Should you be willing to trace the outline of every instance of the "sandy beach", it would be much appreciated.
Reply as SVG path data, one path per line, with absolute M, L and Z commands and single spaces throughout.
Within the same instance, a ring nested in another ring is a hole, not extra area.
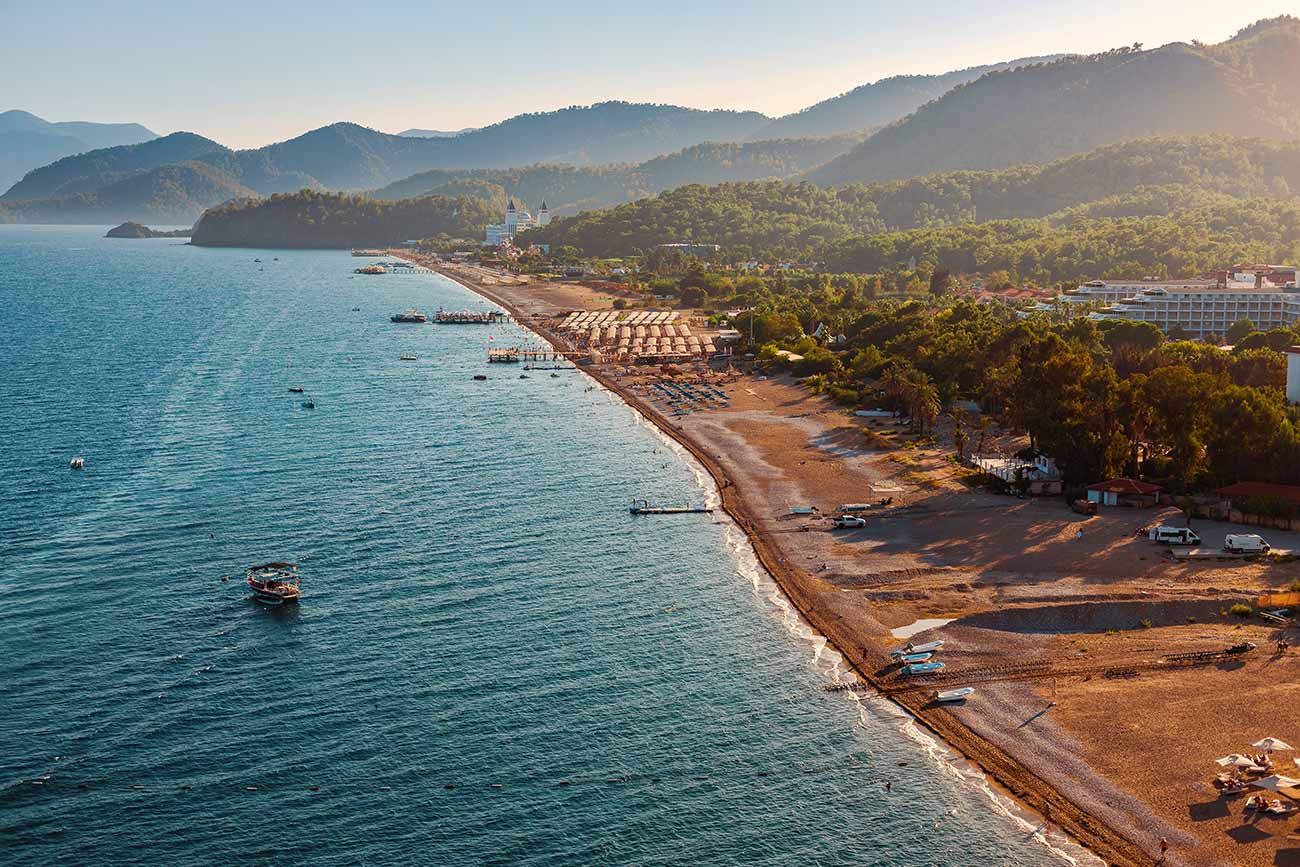
M 590 365 L 585 369 L 689 449 L 717 480 L 724 507 L 748 534 L 761 561 L 805 618 L 843 654 L 867 688 L 889 696 L 1030 808 L 1111 865 L 1157 864 L 1161 837 L 1171 845 L 1163 864 L 1187 865 L 1300 865 L 1297 816 L 1258 816 L 1244 809 L 1245 796 L 1222 797 L 1212 785 L 1219 755 L 1248 751 L 1251 742 L 1267 735 L 1294 742 L 1297 735 L 1285 709 L 1300 692 L 1300 658 L 1273 650 L 1283 630 L 1227 611 L 1235 603 L 1254 605 L 1260 592 L 1284 590 L 1297 575 L 1296 567 L 1268 562 L 1177 562 L 1135 531 L 1180 515 L 1173 509 L 1105 509 L 1095 518 L 1074 513 L 1058 498 L 1020 499 L 974 490 L 968 472 L 952 461 L 951 432 L 940 427 L 934 442 L 921 445 L 891 418 L 859 418 L 786 378 L 716 377 L 730 405 L 671 414 L 650 389 L 659 369 Z M 553 340 L 546 323 L 565 311 L 608 307 L 608 297 L 572 284 L 518 283 L 487 271 L 423 262 L 509 308 L 520 321 Z M 945 672 L 921 686 L 900 677 L 888 651 L 904 642 L 891 632 L 930 618 L 943 624 L 915 633 L 914 641 L 943 637 Z M 864 528 L 833 531 L 827 517 L 839 503 L 874 503 Z M 977 692 L 963 705 L 936 706 L 934 690 L 970 684 Z M 1181 662 L 1179 654 L 1216 653 L 1248 640 L 1259 647 L 1247 654 Z M 1197 522 L 1207 544 L 1233 530 L 1228 524 Z M 1275 773 L 1300 775 L 1290 753 L 1276 753 Z M 1300 537 L 1269 531 L 1275 546 L 1300 548 Z M 1008 448 L 1017 447 L 1015 436 L 995 429 L 989 436 Z M 813 506 L 818 513 L 794 516 L 790 508 Z

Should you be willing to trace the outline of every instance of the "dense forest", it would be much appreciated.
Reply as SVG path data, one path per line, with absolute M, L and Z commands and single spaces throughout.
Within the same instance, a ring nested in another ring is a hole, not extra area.
M 294 194 L 277 194 L 265 199 L 239 200 L 208 210 L 195 226 L 192 243 L 203 246 L 339 248 L 396 244 L 409 239 L 469 239 L 478 236 L 484 225 L 503 217 L 481 198 L 428 196 L 392 202 L 379 201 L 361 196 L 304 190 Z
M 1086 57 L 1073 57 L 996 72 L 957 87 L 904 120 L 879 131 L 860 146 L 809 175 L 818 184 L 830 185 L 908 177 L 938 170 L 998 168 L 1023 163 L 1041 163 L 1122 140 L 1148 136 L 1221 132 L 1281 139 L 1300 135 L 1300 20 L 1287 16 L 1256 24 L 1221 45 L 1175 43 L 1148 50 L 1135 46 Z

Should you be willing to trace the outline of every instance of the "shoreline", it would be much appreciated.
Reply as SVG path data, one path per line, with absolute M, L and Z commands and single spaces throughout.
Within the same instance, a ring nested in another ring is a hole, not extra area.
M 621 399 L 632 410 L 687 451 L 712 478 L 722 508 L 748 540 L 758 562 L 802 620 L 844 660 L 844 668 L 873 690 L 873 698 L 884 698 L 922 728 L 925 733 L 954 751 L 985 776 L 995 793 L 1007 799 L 1020 810 L 1044 819 L 1042 826 L 1054 825 L 1066 838 L 1103 862 L 1120 867 L 1144 867 L 1158 863 L 1142 848 L 1067 799 L 1056 788 L 948 713 L 928 707 L 929 701 L 914 694 L 884 695 L 880 680 L 869 671 L 881 658 L 871 658 L 859 635 L 855 637 L 828 612 L 819 612 L 812 598 L 818 581 L 810 574 L 786 563 L 776 552 L 743 502 L 743 492 L 705 448 L 602 370 L 587 365 L 580 370 Z M 471 278 L 428 263 L 420 263 L 446 278 L 508 310 L 518 324 L 554 346 L 560 342 L 511 299 Z M 1012 817 L 1015 811 L 1003 808 Z

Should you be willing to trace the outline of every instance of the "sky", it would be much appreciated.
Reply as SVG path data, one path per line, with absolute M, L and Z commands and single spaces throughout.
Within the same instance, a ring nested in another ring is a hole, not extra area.
M 138 122 L 161 134 L 187 129 L 233 147 L 256 147 L 343 119 L 392 133 L 412 127 L 449 130 L 489 124 L 516 114 L 615 99 L 784 114 L 889 75 L 940 72 L 1024 56 L 1064 52 L 1089 53 L 1138 42 L 1150 47 L 1174 41 L 1220 42 L 1259 18 L 1300 13 L 1300 1 L 1122 0 L 953 0 L 769 2 L 557 0 L 513 5 L 454 2 L 235 0 L 193 5 L 185 0 L 111 2 L 75 0 L 0 0 L 0 109 L 21 108 L 51 120 Z

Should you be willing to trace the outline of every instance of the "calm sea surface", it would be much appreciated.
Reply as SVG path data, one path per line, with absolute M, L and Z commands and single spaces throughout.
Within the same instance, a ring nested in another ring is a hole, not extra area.
M 387 316 L 406 307 L 487 307 L 466 290 L 435 275 L 360 277 L 346 252 L 204 250 L 173 240 L 106 240 L 102 229 L 0 226 L 0 860 L 7 865 L 605 865 L 1032 865 L 1066 863 L 895 713 L 824 689 L 837 663 L 786 610 L 733 527 L 705 516 L 632 519 L 624 507 L 634 494 L 668 502 L 712 498 L 700 472 L 620 403 L 579 374 L 490 369 L 482 362 L 488 334 L 507 345 L 527 338 L 513 327 L 392 326 Z M 295 611 L 250 603 L 241 580 L 246 565 L 282 557 L 302 563 L 305 597 Z M 318 408 L 305 410 L 289 385 L 305 386 Z

